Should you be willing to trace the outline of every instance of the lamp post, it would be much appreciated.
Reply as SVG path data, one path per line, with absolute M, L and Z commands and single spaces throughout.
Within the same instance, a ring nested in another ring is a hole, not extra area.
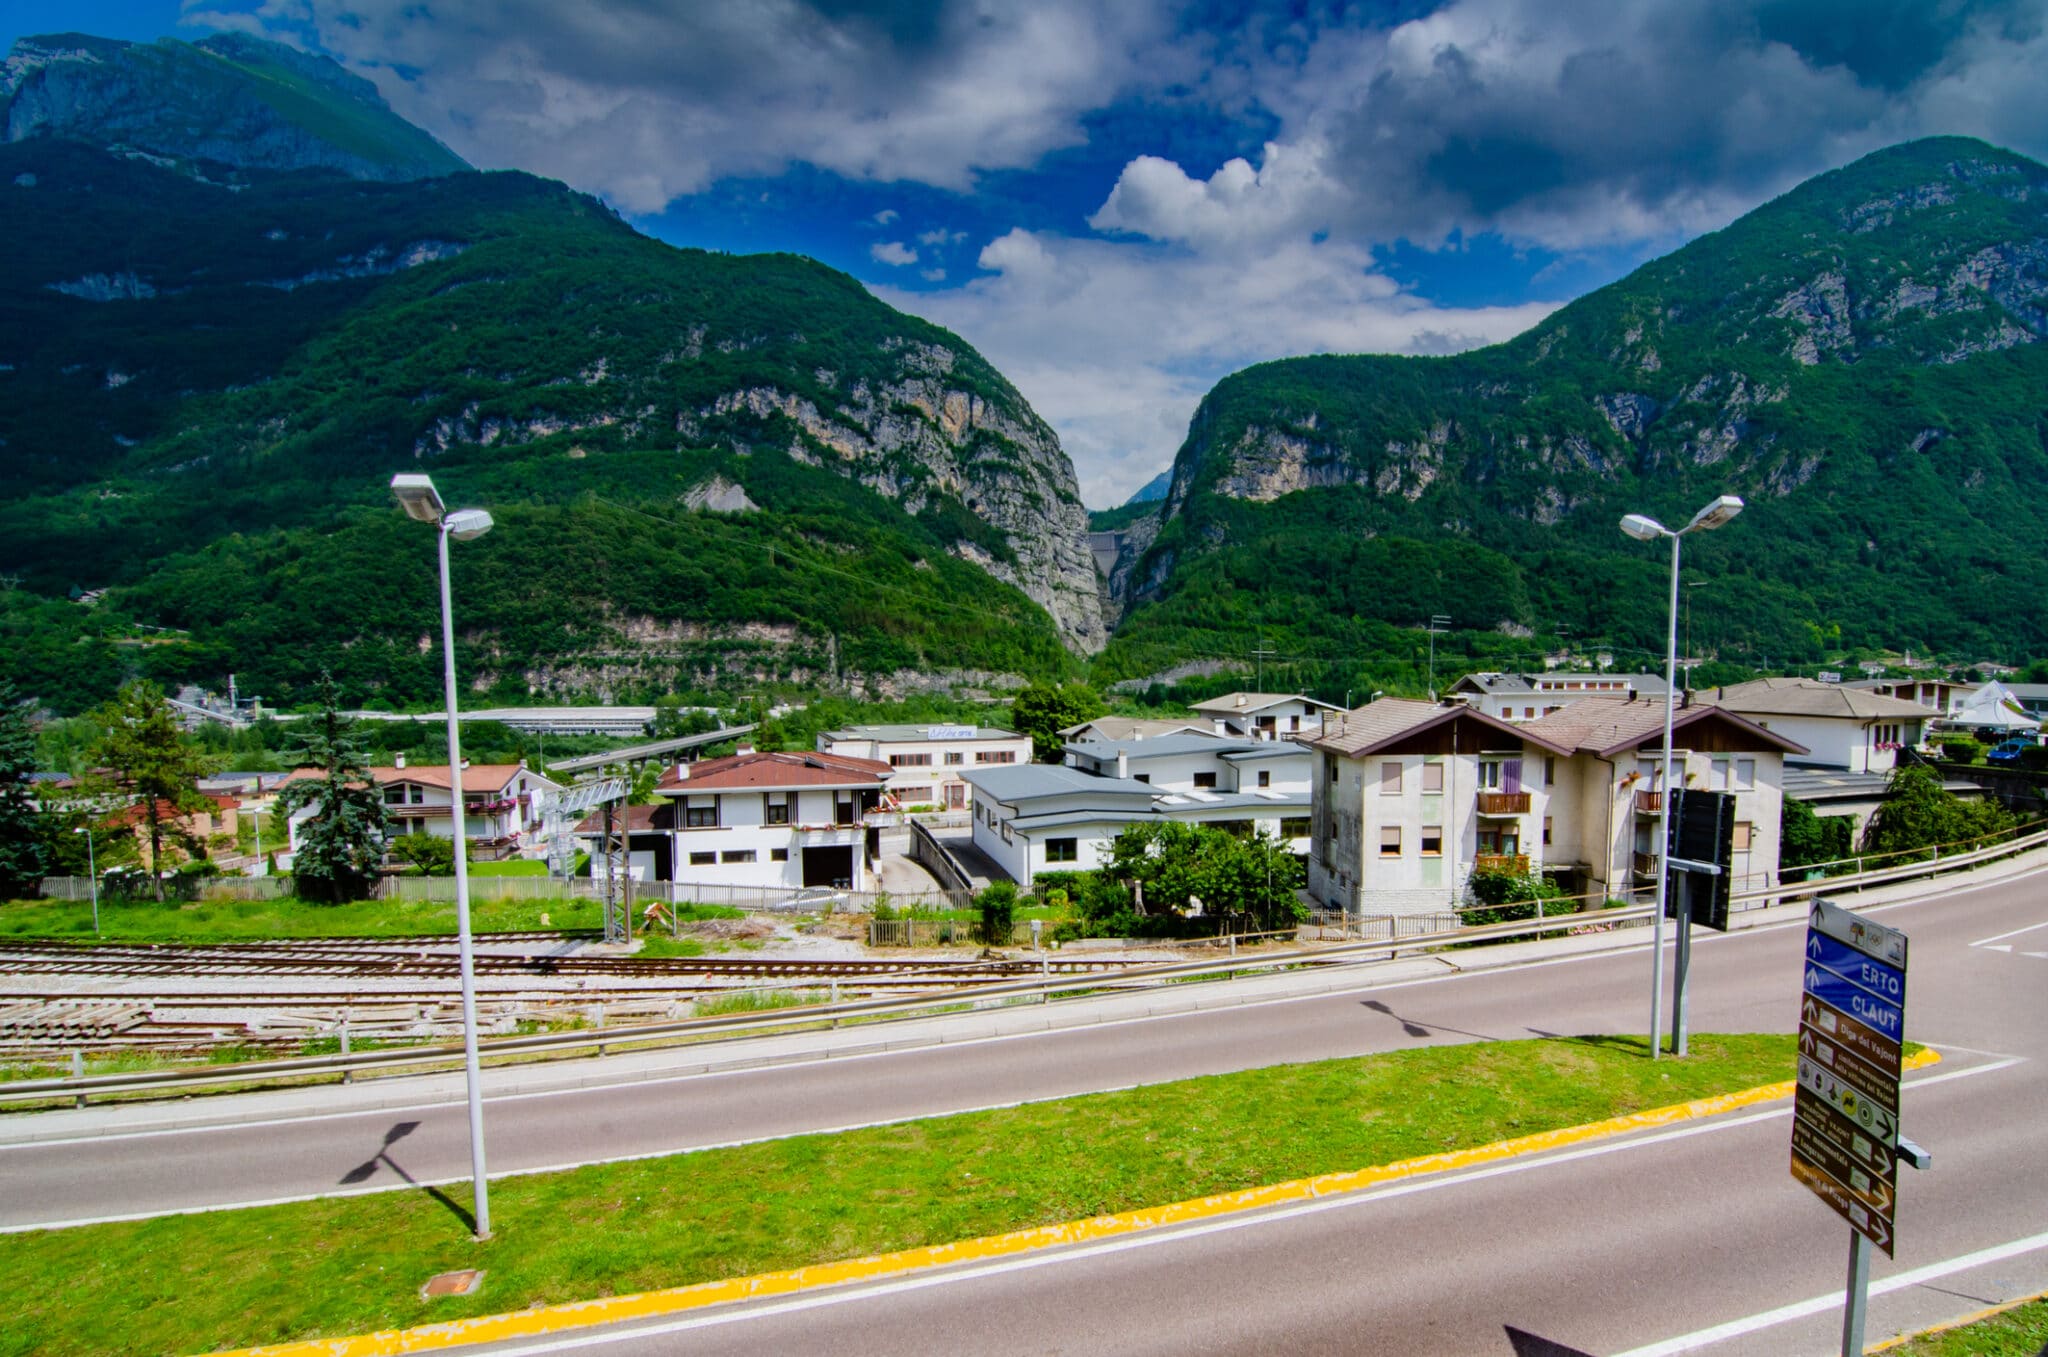
M 466 847 L 466 812 L 462 778 L 450 591 L 449 538 L 468 542 L 488 532 L 494 523 L 486 511 L 475 509 L 448 512 L 428 475 L 402 473 L 393 477 L 391 491 L 410 518 L 437 526 L 440 604 L 444 661 L 444 696 L 455 850 L 454 861 L 469 1129 L 471 1147 L 476 1239 L 491 1237 L 482 1115 Z
M 1619 527 L 1629 537 L 1646 542 L 1669 537 L 1671 544 L 1671 567 L 1667 637 L 1667 691 L 1661 771 L 1664 786 L 1660 802 L 1656 897 L 1653 918 L 1652 989 L 1649 1036 L 1652 1059 L 1660 1057 L 1659 1008 L 1662 993 L 1663 923 L 1669 885 L 1667 860 L 1673 787 L 1673 720 L 1677 698 L 1675 679 L 1681 538 L 1691 533 L 1721 527 L 1742 511 L 1745 503 L 1737 496 L 1723 494 L 1698 512 L 1683 528 L 1672 531 L 1648 516 L 1633 513 L 1623 517 Z
M 80 827 L 73 830 L 74 834 L 85 835 L 88 843 L 89 879 L 91 894 L 94 930 L 96 938 L 100 936 L 101 930 L 100 924 L 94 840 L 89 827 Z

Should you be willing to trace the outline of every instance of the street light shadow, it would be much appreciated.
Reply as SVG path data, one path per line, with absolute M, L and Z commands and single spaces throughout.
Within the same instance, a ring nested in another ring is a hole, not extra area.
M 386 1166 L 404 1183 L 420 1189 L 451 1212 L 472 1235 L 476 1231 L 474 1213 L 450 1197 L 438 1186 L 419 1184 L 389 1153 L 390 1148 L 418 1128 L 418 1121 L 397 1122 L 386 1132 L 379 1149 L 370 1159 L 350 1170 L 340 1180 L 340 1185 L 357 1185 L 374 1177 L 380 1164 Z
M 1512 1346 L 1515 1357 L 1595 1357 L 1593 1354 L 1521 1330 L 1509 1324 L 1504 1329 Z
M 1388 1004 L 1378 1000 L 1361 1000 L 1362 1006 L 1393 1018 L 1401 1023 L 1404 1034 L 1415 1039 L 1425 1038 L 1440 1032 L 1454 1033 L 1480 1040 L 1495 1040 L 1490 1035 L 1444 1026 L 1426 1026 L 1396 1014 Z

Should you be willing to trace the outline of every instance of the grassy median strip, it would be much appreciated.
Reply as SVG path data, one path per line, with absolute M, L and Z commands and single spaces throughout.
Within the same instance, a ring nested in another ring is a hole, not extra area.
M 108 942 L 201 944 L 343 937 L 417 937 L 455 933 L 456 909 L 452 901 L 384 900 L 322 905 L 289 898 L 280 900 L 165 902 L 102 899 L 100 906 L 101 940 Z M 584 899 L 506 900 L 472 899 L 472 921 L 475 932 L 602 928 L 601 903 Z M 36 900 L 0 903 L 0 938 L 46 938 L 93 942 L 92 910 L 88 902 Z
M 1891 1357 L 2036 1357 L 2048 1349 L 2048 1296 L 1974 1321 L 1878 1348 Z
M 0 1237 L 1 1354 L 176 1354 L 381 1329 L 667 1287 L 988 1235 L 1485 1144 L 1790 1078 L 1794 1055 L 1791 1037 L 1694 1035 L 1689 1059 L 1649 1062 L 1641 1038 L 1594 1037 L 1423 1048 L 1377 1056 L 1279 1067 L 868 1129 L 505 1180 L 492 1185 L 494 1240 L 479 1245 L 468 1237 L 467 1185 Z M 489 1270 L 480 1295 L 423 1303 L 417 1290 L 433 1273 L 479 1267 Z M 372 1182 L 407 1168 L 404 1139 L 395 1140 Z

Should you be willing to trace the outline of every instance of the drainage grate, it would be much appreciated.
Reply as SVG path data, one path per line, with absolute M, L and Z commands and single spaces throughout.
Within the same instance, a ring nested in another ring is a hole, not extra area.
M 484 1271 L 471 1269 L 443 1273 L 430 1278 L 420 1289 L 422 1300 L 440 1297 L 472 1295 L 479 1290 L 484 1276 Z

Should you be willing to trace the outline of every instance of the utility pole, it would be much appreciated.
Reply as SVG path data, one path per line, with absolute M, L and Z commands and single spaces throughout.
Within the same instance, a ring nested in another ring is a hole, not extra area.
M 1432 615 L 1427 629 L 1429 636 L 1429 698 L 1433 703 L 1437 698 L 1434 656 L 1434 644 L 1436 636 L 1442 632 L 1447 631 L 1451 620 L 1448 615 Z
M 1257 664 L 1257 686 L 1259 691 L 1264 692 L 1263 675 L 1263 667 L 1265 659 L 1269 656 L 1275 655 L 1279 652 L 1265 646 L 1262 635 L 1258 644 L 1253 653 Z

